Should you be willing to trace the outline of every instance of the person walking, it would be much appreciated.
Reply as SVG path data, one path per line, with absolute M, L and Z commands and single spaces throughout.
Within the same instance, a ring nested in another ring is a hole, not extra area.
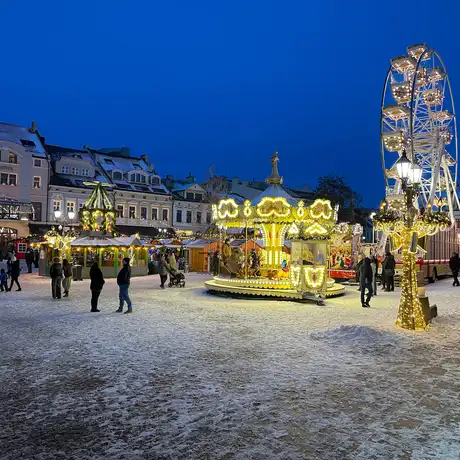
M 6 291 L 4 292 L 8 292 L 7 281 L 7 275 L 4 268 L 3 267 L 0 271 L 0 288 L 1 292 Z
M 458 253 L 454 252 L 449 262 L 450 269 L 451 269 L 454 280 L 453 282 L 453 286 L 459 286 L 460 284 L 458 278 L 459 271 L 460 267 L 460 258 Z
M 371 304 L 369 303 L 373 293 L 372 285 L 373 279 L 371 264 L 371 260 L 367 257 L 365 257 L 361 266 L 360 271 L 361 302 L 362 307 L 369 308 Z M 366 300 L 364 300 L 365 294 L 367 288 L 367 293 Z
M 129 258 L 123 258 L 123 266 L 118 274 L 117 279 L 117 283 L 119 287 L 119 308 L 115 311 L 119 313 L 123 312 L 124 301 L 126 301 L 128 310 L 124 313 L 132 313 L 132 305 L 131 301 L 129 297 L 129 292 L 131 273 L 131 268 L 129 264 L 130 260 Z
M 163 254 L 160 254 L 159 266 L 159 270 L 160 282 L 161 282 L 160 286 L 163 290 L 165 288 L 165 284 L 167 280 L 167 277 L 168 273 L 166 267 L 166 263 L 167 263 Z
M 19 278 L 21 269 L 20 266 L 20 261 L 16 258 L 14 254 L 12 254 L 11 259 L 11 267 L 10 271 L 11 281 L 10 286 L 8 290 L 11 291 L 13 286 L 13 283 L 17 283 L 16 284 L 18 288 L 16 291 L 22 291 L 21 287 L 19 283 Z
M 370 260 L 371 262 L 371 266 L 373 278 L 373 296 L 377 296 L 377 280 L 378 264 L 378 260 L 376 256 L 374 255 L 373 255 Z
M 63 273 L 62 284 L 63 289 L 64 293 L 63 297 L 68 297 L 72 279 L 72 267 L 68 260 L 64 259 L 63 261 L 62 268 Z
M 385 291 L 389 292 L 390 291 L 394 291 L 394 281 L 395 269 L 396 265 L 394 257 L 390 252 L 387 252 L 384 260 L 382 264 L 382 272 L 385 279 Z
M 33 248 L 28 248 L 28 249 L 25 255 L 25 258 L 28 270 L 28 273 L 32 273 L 32 265 L 34 261 L 34 253 L 32 249 Z
M 53 263 L 50 268 L 51 285 L 52 291 L 52 295 L 53 299 L 61 299 L 61 287 L 63 272 L 62 266 L 58 257 L 53 258 Z
M 90 279 L 91 281 L 90 285 L 90 289 L 92 293 L 91 302 L 91 312 L 101 312 L 98 308 L 98 300 L 104 284 L 106 283 L 103 277 L 103 274 L 99 267 L 97 262 L 93 262 L 90 271 Z

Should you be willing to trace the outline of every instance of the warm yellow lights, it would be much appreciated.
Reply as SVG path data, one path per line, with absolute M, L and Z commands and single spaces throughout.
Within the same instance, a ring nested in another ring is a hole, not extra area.
M 300 274 L 301 274 L 300 270 L 300 266 L 291 266 L 290 269 L 290 278 L 292 287 L 296 288 L 299 286 L 300 282 Z
M 315 222 L 308 227 L 304 231 L 306 235 L 326 235 L 328 232 L 326 228 Z
M 307 287 L 315 290 L 320 288 L 324 285 L 326 271 L 326 267 L 322 266 L 306 266 L 308 267 L 303 267 L 304 271 L 305 279 L 305 283 Z
M 246 218 L 249 218 L 252 214 L 251 202 L 248 200 L 247 199 L 244 203 L 244 206 L 243 213 Z
M 228 198 L 230 199 L 224 199 L 219 202 L 218 207 L 218 216 L 221 220 L 227 217 L 234 218 L 238 216 L 238 206 L 232 198 Z
M 310 208 L 311 215 L 314 219 L 318 219 L 322 218 L 328 220 L 332 217 L 333 210 L 331 204 L 329 200 L 317 199 Z
M 290 214 L 290 206 L 285 197 L 278 197 L 274 198 L 270 197 L 264 197 L 257 206 L 257 214 L 261 217 L 267 218 L 272 216 L 279 217 L 288 217 Z

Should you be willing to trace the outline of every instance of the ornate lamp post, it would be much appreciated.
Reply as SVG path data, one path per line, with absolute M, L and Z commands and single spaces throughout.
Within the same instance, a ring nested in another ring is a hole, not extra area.
M 402 186 L 403 194 L 400 199 L 396 199 L 386 203 L 381 210 L 374 218 L 377 230 L 381 230 L 392 238 L 394 243 L 394 251 L 401 248 L 403 264 L 401 282 L 401 297 L 396 325 L 403 328 L 413 330 L 424 330 L 430 321 L 429 315 L 424 314 L 421 302 L 418 295 L 418 289 L 416 273 L 416 255 L 418 238 L 425 236 L 431 236 L 442 230 L 447 230 L 451 224 L 449 216 L 438 209 L 437 213 L 432 212 L 431 207 L 427 208 L 422 214 L 414 203 L 418 197 L 420 180 L 422 175 L 422 169 L 417 163 L 408 159 L 404 150 L 395 165 Z

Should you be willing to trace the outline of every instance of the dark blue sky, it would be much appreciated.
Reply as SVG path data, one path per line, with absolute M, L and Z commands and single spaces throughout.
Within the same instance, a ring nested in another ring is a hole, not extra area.
M 457 35 L 460 6 L 455 0 L 405 2 L 305 0 L 292 1 L 250 0 L 226 2 L 213 0 L 130 0 L 81 0 L 73 2 L 58 0 L 3 0 L 0 9 L 2 24 L 0 84 L 0 121 L 28 125 L 33 119 L 50 143 L 79 147 L 86 144 L 94 148 L 127 145 L 136 154 L 148 152 L 160 175 L 184 176 L 190 171 L 200 179 L 205 179 L 210 165 L 214 163 L 216 173 L 245 178 L 265 178 L 269 172 L 269 158 L 274 148 L 280 151 L 280 171 L 289 185 L 307 183 L 314 187 L 318 175 L 340 174 L 365 197 L 365 205 L 376 205 L 383 194 L 379 144 L 379 119 L 381 92 L 390 58 L 405 53 L 405 46 L 424 41 L 439 51 L 449 71 L 454 92 L 460 91 L 459 41 Z

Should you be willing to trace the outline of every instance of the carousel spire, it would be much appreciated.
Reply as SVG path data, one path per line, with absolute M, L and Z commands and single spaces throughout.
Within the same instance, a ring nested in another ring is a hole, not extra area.
M 266 179 L 266 182 L 271 185 L 274 184 L 282 184 L 283 180 L 283 178 L 279 175 L 278 168 L 277 164 L 279 160 L 277 151 L 273 151 L 275 152 L 271 158 L 272 171 L 270 176 Z
M 83 184 L 88 187 L 95 187 L 91 194 L 85 203 L 81 211 L 81 218 L 83 229 L 86 231 L 100 231 L 112 233 L 114 229 L 114 223 L 116 215 L 114 206 L 107 193 L 107 187 L 112 187 L 112 185 L 95 181 L 88 181 Z

